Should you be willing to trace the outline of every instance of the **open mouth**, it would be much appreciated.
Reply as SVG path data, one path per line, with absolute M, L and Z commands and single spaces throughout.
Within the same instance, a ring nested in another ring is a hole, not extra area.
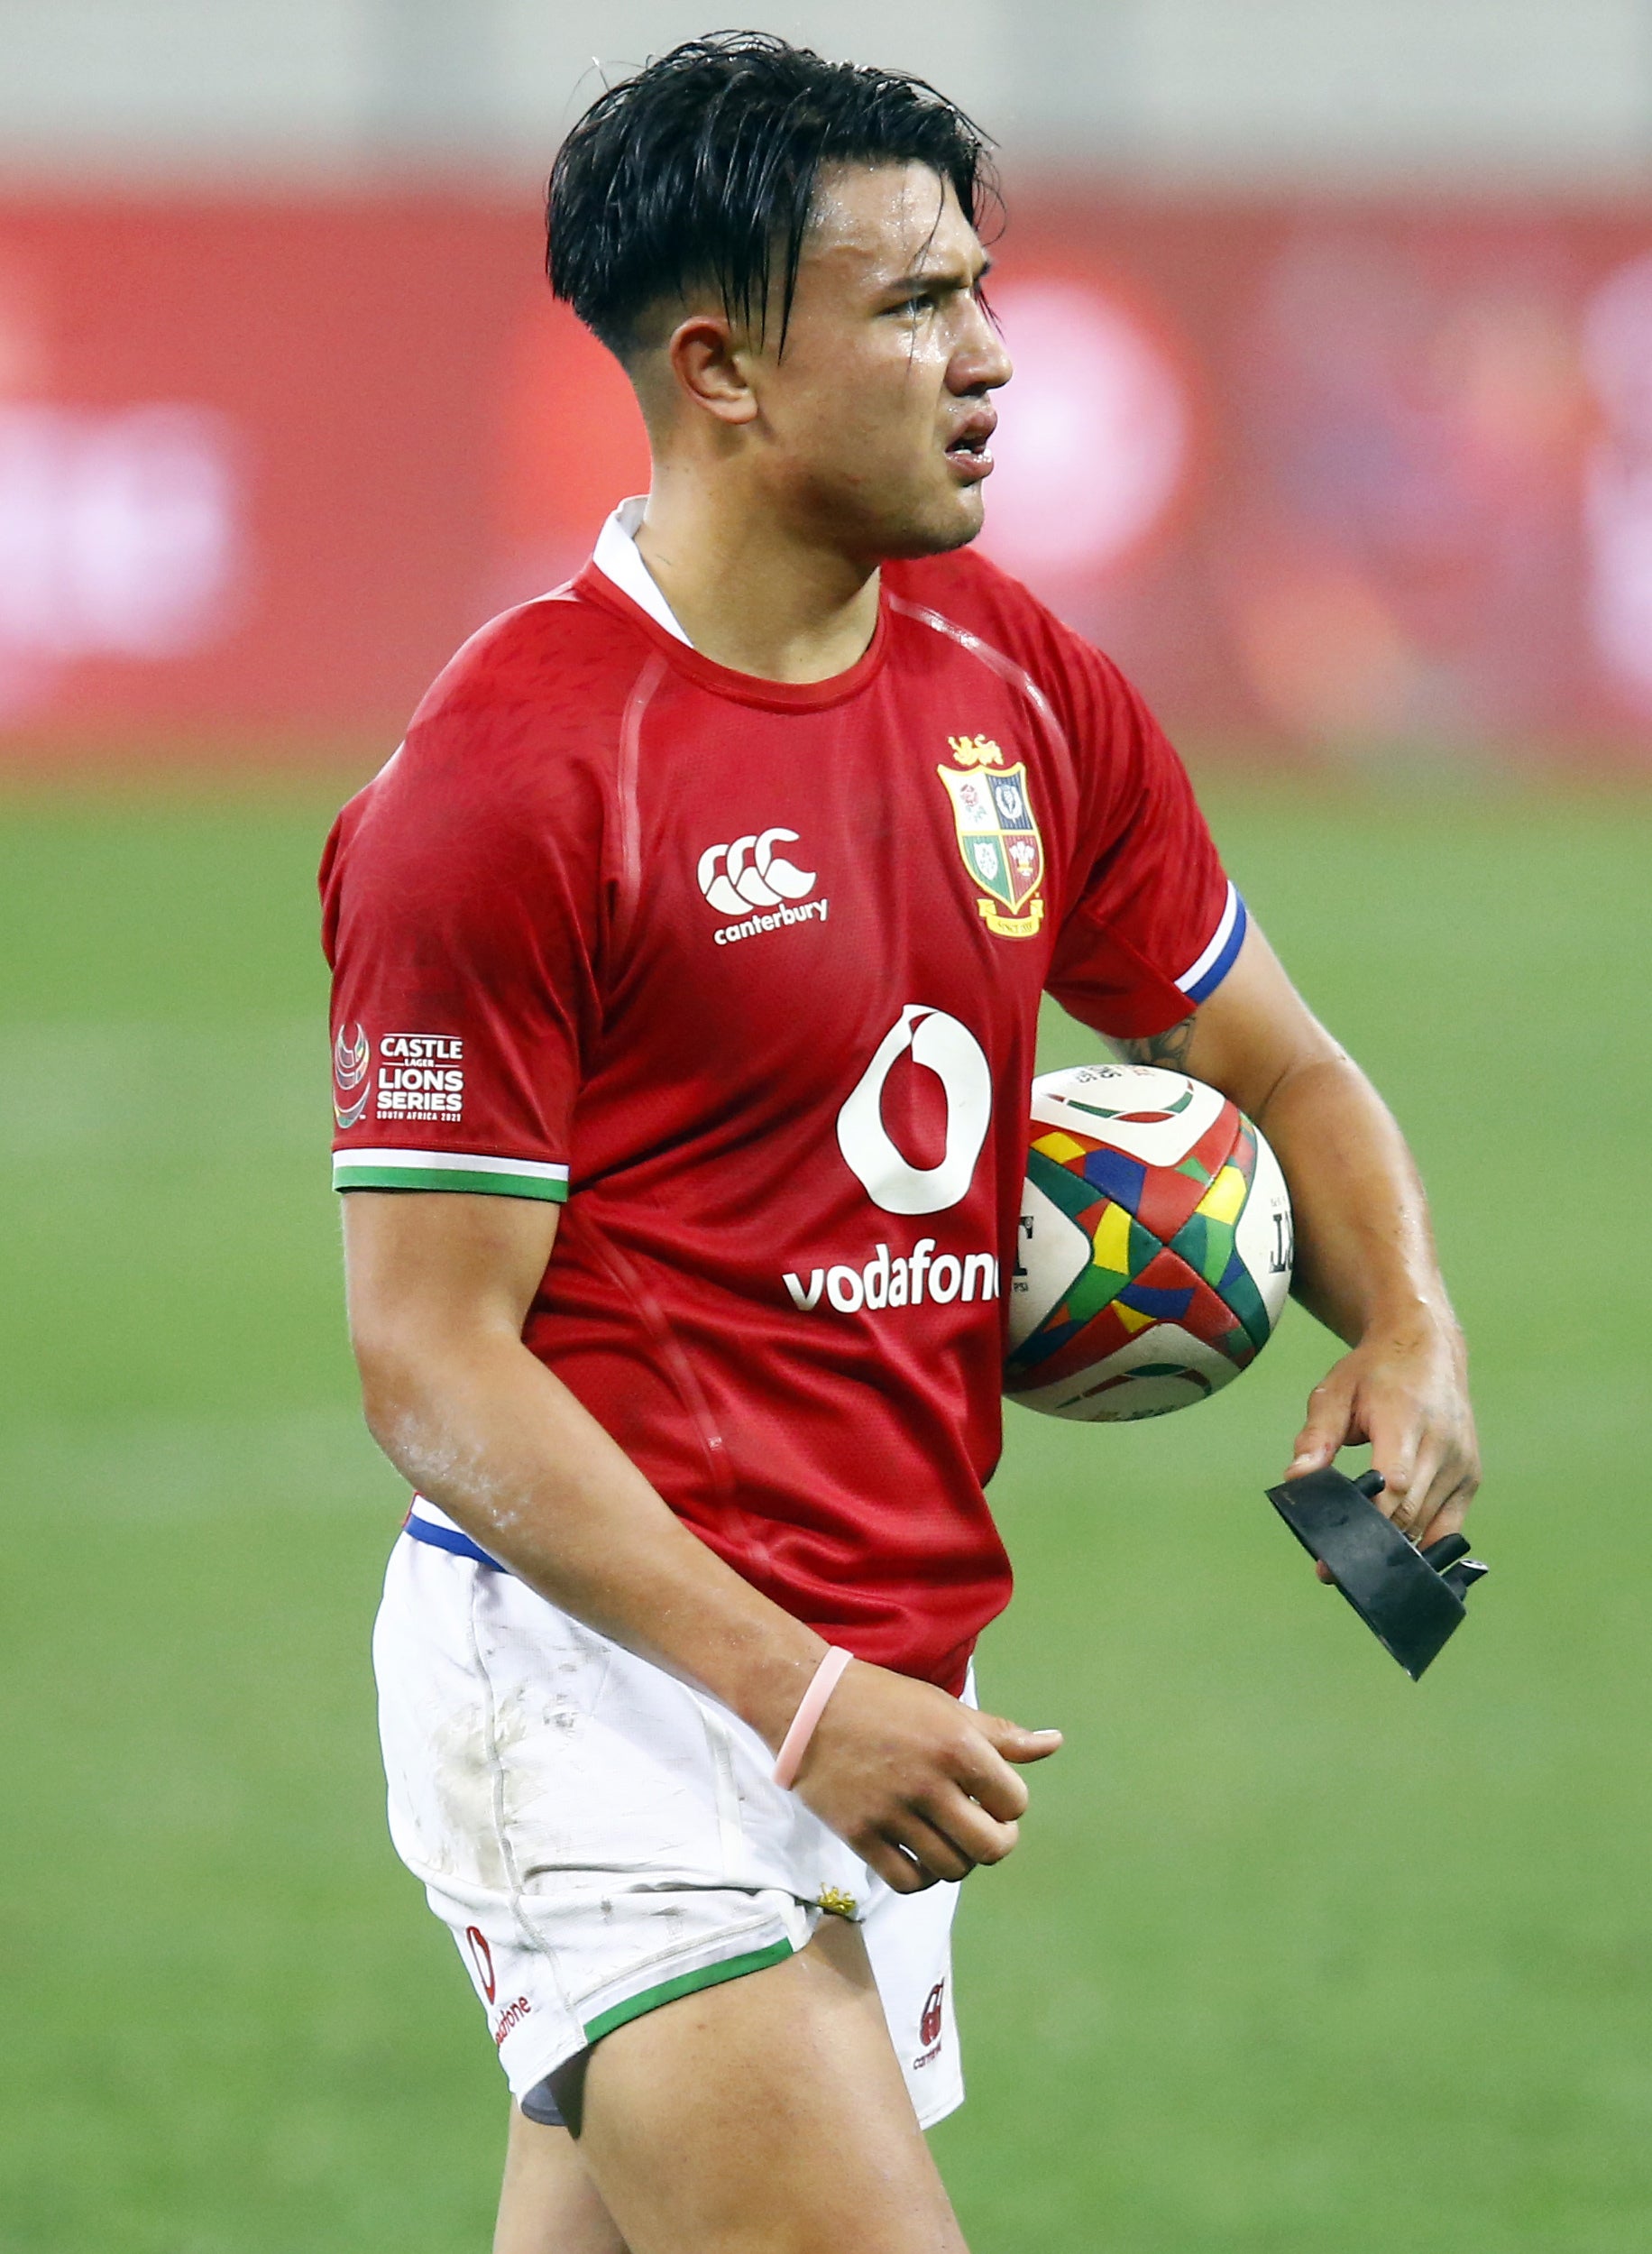
M 991 441 L 996 422 L 996 415 L 988 410 L 972 416 L 955 434 L 945 448 L 946 457 L 959 474 L 967 480 L 977 480 L 989 474 L 994 465 Z

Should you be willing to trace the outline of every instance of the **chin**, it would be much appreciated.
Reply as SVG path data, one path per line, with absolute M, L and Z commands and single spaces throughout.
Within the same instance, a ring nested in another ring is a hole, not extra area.
M 985 512 L 979 487 L 949 496 L 945 503 L 915 510 L 897 520 L 886 520 L 879 529 L 881 553 L 890 560 L 916 558 L 954 551 L 977 538 L 984 527 Z

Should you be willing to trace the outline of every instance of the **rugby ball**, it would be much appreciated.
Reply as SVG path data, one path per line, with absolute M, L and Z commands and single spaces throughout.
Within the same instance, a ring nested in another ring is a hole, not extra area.
M 1172 1070 L 1103 1064 L 1042 1075 L 1032 1085 L 1031 1141 L 1011 1288 L 1005 1393 L 1026 1407 L 1076 1421 L 1120 1421 L 1155 1416 L 1206 1400 L 1247 1367 L 1271 1337 L 1288 1297 L 1292 1261 L 1291 1208 L 1282 1173 L 1265 1139 L 1236 1106 L 1215 1090 Z

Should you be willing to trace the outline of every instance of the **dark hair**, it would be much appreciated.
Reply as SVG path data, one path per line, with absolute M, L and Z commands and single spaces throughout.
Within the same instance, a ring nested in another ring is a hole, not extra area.
M 729 317 L 763 334 L 778 263 L 783 347 L 821 168 L 836 162 L 925 163 L 952 187 L 973 225 L 997 198 L 986 134 L 958 107 L 912 74 L 834 62 L 764 32 L 728 31 L 681 44 L 598 97 L 570 132 L 555 160 L 547 193 L 547 271 L 554 291 L 622 359 L 639 345 L 638 322 L 651 305 L 699 283 L 716 287 Z

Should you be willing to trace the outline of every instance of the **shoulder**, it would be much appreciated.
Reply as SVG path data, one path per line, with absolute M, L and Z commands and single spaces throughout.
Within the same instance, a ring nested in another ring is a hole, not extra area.
M 1023 671 L 1045 696 L 1060 707 L 1077 692 L 1087 696 L 1126 687 L 1114 662 L 1060 619 L 1021 582 L 972 547 L 944 556 L 897 562 L 885 567 L 889 592 L 903 609 L 930 613 L 937 625 L 962 630 Z
M 567 587 L 501 613 L 472 635 L 443 669 L 418 704 L 403 741 L 387 765 L 341 812 L 322 865 L 324 890 L 342 876 L 344 865 L 441 866 L 507 876 L 524 863 L 571 850 L 579 857 L 600 848 L 627 702 L 651 654 L 647 639 L 621 618 Z
M 450 822 L 495 803 L 532 806 L 576 787 L 582 776 L 595 783 L 611 775 L 627 703 L 652 653 L 646 638 L 616 612 L 582 598 L 574 583 L 501 613 L 473 634 L 444 667 L 420 701 L 396 756 L 368 789 L 383 806 L 440 799 Z
M 576 581 L 496 616 L 468 639 L 436 678 L 415 711 L 408 739 L 435 727 L 460 728 L 466 722 L 491 734 L 521 731 L 530 739 L 600 736 L 605 723 L 620 712 L 650 653 L 646 637 L 610 607 L 584 600 Z
M 990 660 L 1013 668 L 1049 707 L 1076 748 L 1119 730 L 1134 731 L 1145 716 L 1140 697 L 1110 658 L 1062 621 L 1023 583 L 970 547 L 945 556 L 895 563 L 886 567 L 886 584 L 901 611 L 926 614 L 932 625 L 975 639 Z

